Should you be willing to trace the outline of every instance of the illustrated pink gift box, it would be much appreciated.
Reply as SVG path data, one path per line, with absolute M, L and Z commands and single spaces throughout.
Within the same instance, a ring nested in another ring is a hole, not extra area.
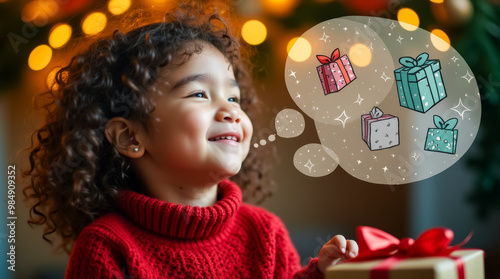
M 317 69 L 319 76 L 323 89 L 325 95 L 339 91 L 354 80 L 356 77 L 349 59 L 347 55 L 340 57 L 340 53 L 338 49 L 335 49 L 332 53 L 330 57 L 322 55 L 316 55 L 317 59 L 323 64 L 319 66 L 318 65 Z

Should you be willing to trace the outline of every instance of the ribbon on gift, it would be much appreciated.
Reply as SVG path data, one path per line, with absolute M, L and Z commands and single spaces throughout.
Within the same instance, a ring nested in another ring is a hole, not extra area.
M 375 106 L 375 108 L 374 106 L 370 112 L 371 117 L 375 119 L 379 118 L 383 116 L 383 112 L 379 108 Z
M 458 119 L 456 118 L 452 118 L 448 120 L 445 123 L 444 121 L 440 116 L 436 115 L 434 115 L 433 118 L 434 123 L 437 128 L 442 129 L 449 130 L 453 130 L 456 126 L 458 122 Z
M 422 68 L 422 67 L 425 63 L 427 60 L 429 56 L 428 53 L 423 53 L 419 55 L 418 55 L 416 59 L 414 59 L 411 57 L 401 57 L 399 60 L 400 64 L 401 64 L 406 67 L 410 68 L 415 69 L 414 73 L 415 72 Z
M 339 60 L 340 56 L 340 52 L 338 48 L 334 50 L 330 56 L 330 57 L 322 55 L 318 55 L 316 56 L 320 63 L 324 64 L 322 65 L 327 65 L 331 63 L 336 63 L 341 71 L 347 85 L 351 80 L 344 65 L 343 65 L 342 61 Z M 327 90 L 328 91 L 330 91 L 325 71 L 323 69 L 323 76 L 326 84 Z M 332 66 L 332 70 L 333 72 L 333 68 Z
M 453 231 L 446 228 L 433 228 L 428 230 L 423 233 L 415 240 L 408 238 L 399 239 L 381 230 L 371 227 L 361 226 L 357 228 L 357 234 L 359 250 L 358 256 L 351 261 L 362 261 L 383 258 L 387 258 L 371 270 L 371 279 L 385 279 L 389 278 L 389 272 L 391 268 L 404 259 L 414 257 L 427 257 L 440 256 L 449 257 L 452 252 L 457 250 L 463 245 L 468 242 L 472 235 L 470 234 L 459 244 L 449 247 L 453 237 Z M 464 264 L 462 260 L 458 258 L 452 257 L 457 265 L 458 279 L 465 279 Z

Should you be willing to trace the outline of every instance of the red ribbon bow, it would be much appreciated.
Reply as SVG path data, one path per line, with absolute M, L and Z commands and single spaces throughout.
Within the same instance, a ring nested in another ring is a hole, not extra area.
M 428 230 L 423 233 L 415 240 L 408 238 L 399 239 L 381 230 L 375 228 L 364 226 L 357 227 L 357 233 L 359 250 L 358 257 L 350 261 L 361 261 L 379 258 L 387 258 L 371 270 L 370 275 L 370 279 L 384 279 L 389 278 L 389 272 L 391 268 L 401 261 L 407 258 L 412 257 L 445 256 L 454 259 L 457 266 L 458 279 L 465 279 L 464 264 L 461 259 L 449 255 L 454 251 L 458 249 L 468 241 L 473 234 L 469 234 L 467 238 L 459 244 L 451 247 L 449 245 L 453 238 L 453 231 L 446 228 L 433 228 Z
M 393 236 L 381 230 L 371 227 L 361 226 L 357 228 L 358 245 L 359 247 L 358 260 L 374 258 L 387 257 L 396 255 L 404 257 L 446 256 L 458 249 L 470 239 L 471 234 L 461 243 L 455 246 L 449 247 L 454 235 L 452 230 L 445 228 L 433 228 L 428 230 L 423 233 L 415 240 L 408 238 L 404 238 L 400 240 Z
M 338 48 L 332 52 L 332 53 L 330 57 L 322 55 L 318 55 L 316 56 L 320 63 L 321 62 L 323 64 L 327 64 L 331 63 L 336 60 L 340 57 L 340 53 Z

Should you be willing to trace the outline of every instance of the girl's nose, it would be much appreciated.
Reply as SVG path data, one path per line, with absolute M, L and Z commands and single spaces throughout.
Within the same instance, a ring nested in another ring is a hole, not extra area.
M 216 120 L 219 121 L 227 121 L 231 123 L 235 122 L 238 123 L 240 122 L 241 117 L 238 111 L 234 108 L 228 108 L 222 107 L 224 108 L 219 109 L 216 114 Z

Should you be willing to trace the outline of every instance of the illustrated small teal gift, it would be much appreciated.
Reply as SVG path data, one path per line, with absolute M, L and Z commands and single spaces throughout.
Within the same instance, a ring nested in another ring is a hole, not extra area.
M 444 84 L 440 70 L 441 68 L 439 60 L 427 60 L 429 56 L 427 53 L 422 53 L 415 59 L 408 57 L 401 57 L 399 61 L 404 67 L 399 68 L 394 71 L 397 86 L 397 90 L 400 103 L 400 106 L 424 113 L 446 97 L 446 93 Z
M 458 130 L 454 129 L 458 122 L 457 118 L 452 118 L 444 122 L 442 118 L 437 115 L 434 115 L 434 123 L 436 128 L 428 128 L 427 136 L 424 149 L 428 151 L 442 152 L 445 153 L 454 154 L 456 153 L 456 149 L 458 137 Z

